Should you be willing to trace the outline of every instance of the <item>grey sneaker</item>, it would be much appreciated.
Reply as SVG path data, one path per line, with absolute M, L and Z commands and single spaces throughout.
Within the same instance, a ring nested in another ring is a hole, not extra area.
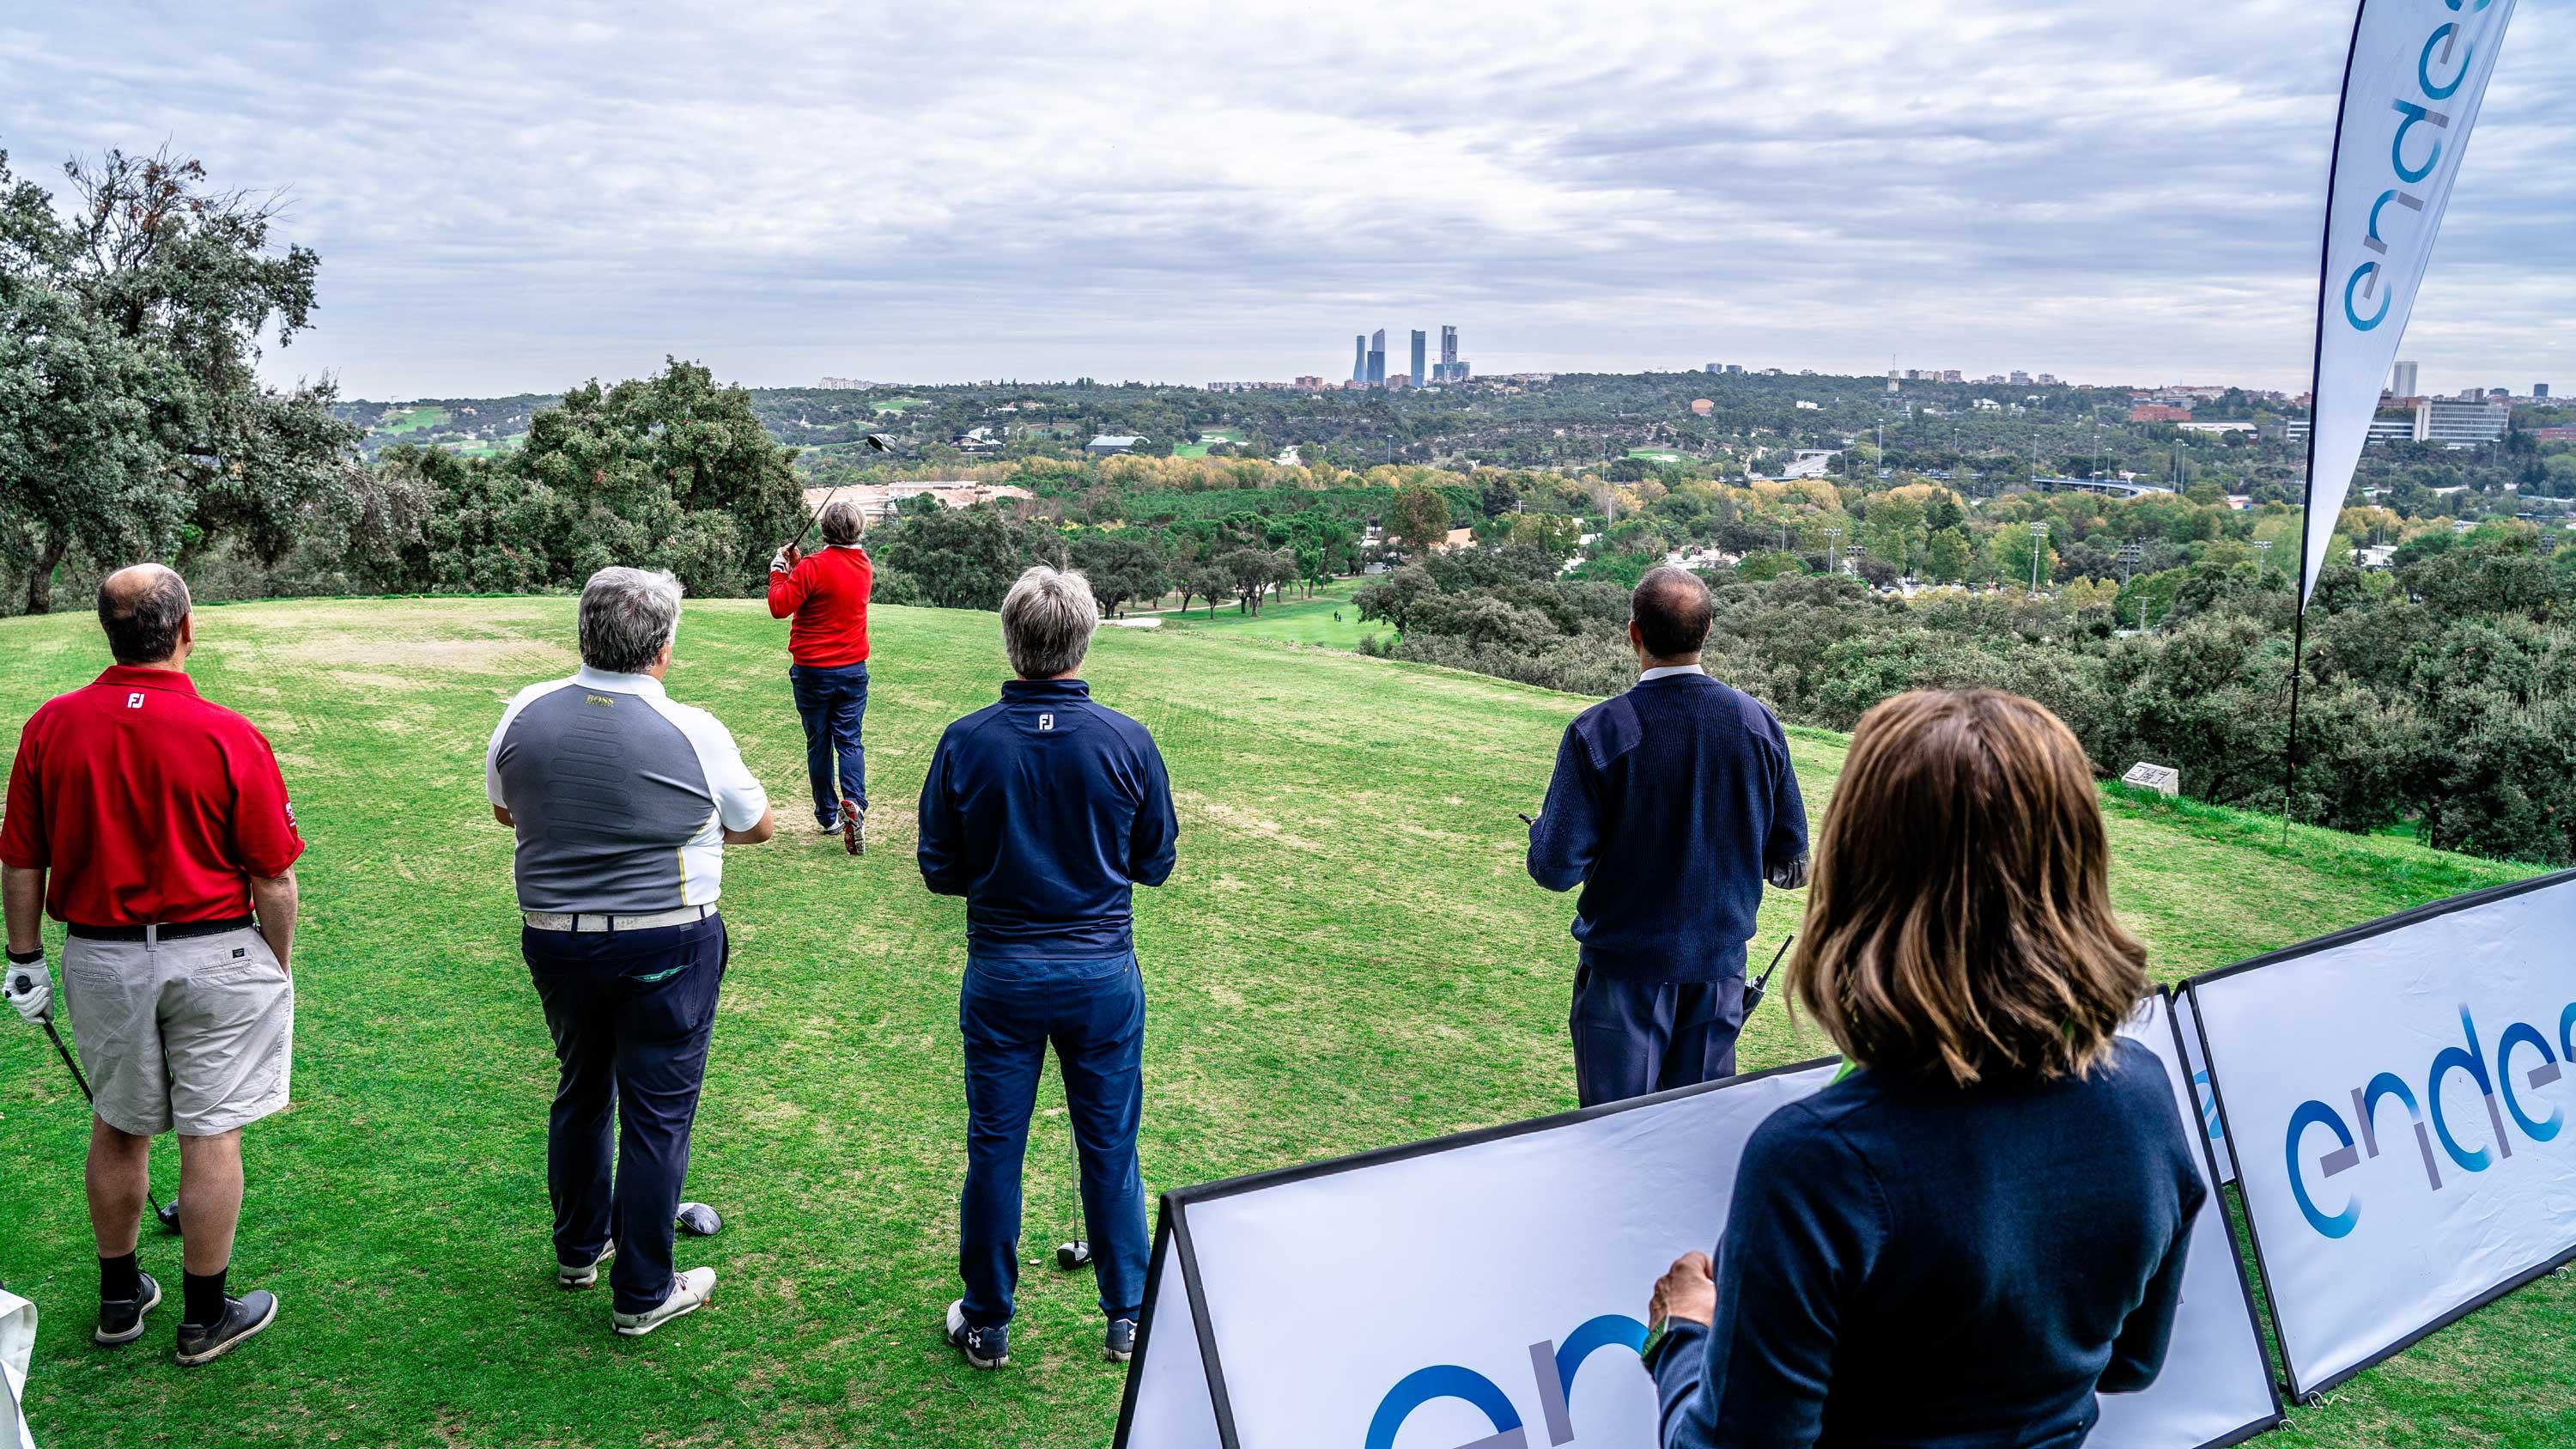
M 156 1280 L 149 1273 L 140 1273 L 140 1296 L 132 1299 L 104 1300 L 100 1302 L 93 1342 L 101 1346 L 117 1346 L 134 1341 L 144 1333 L 144 1317 L 162 1302 L 162 1294 Z
M 1105 1335 L 1105 1353 L 1108 1361 L 1123 1363 L 1131 1360 L 1136 1346 L 1139 1326 L 1136 1320 L 1129 1318 L 1117 1318 L 1109 1321 Z
M 256 1290 L 238 1299 L 227 1298 L 222 1319 L 212 1325 L 180 1324 L 176 1332 L 175 1359 L 180 1366 L 195 1366 L 215 1360 L 266 1329 L 273 1322 L 279 1308 L 275 1296 L 264 1290 Z
M 698 1267 L 676 1274 L 671 1291 L 662 1304 L 640 1313 L 612 1312 L 615 1332 L 621 1336 L 642 1336 L 678 1317 L 695 1311 L 711 1300 L 717 1275 L 712 1268 Z
M 587 1289 L 595 1285 L 600 1270 L 614 1254 L 613 1241 L 601 1248 L 597 1254 L 584 1264 L 557 1262 L 559 1287 L 569 1291 Z
M 984 1328 L 974 1328 L 968 1325 L 963 1314 L 962 1299 L 949 1304 L 946 1314 L 946 1330 L 949 1341 L 962 1352 L 971 1367 L 981 1370 L 995 1370 L 1009 1364 L 1008 1324 Z

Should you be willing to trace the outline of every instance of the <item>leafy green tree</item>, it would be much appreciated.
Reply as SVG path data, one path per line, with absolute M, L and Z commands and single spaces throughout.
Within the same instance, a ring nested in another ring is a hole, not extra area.
M 330 413 L 336 390 L 327 382 L 278 391 L 257 380 L 263 336 L 284 347 L 310 324 L 319 260 L 308 248 L 271 245 L 278 202 L 211 188 L 199 162 L 110 151 L 101 160 L 66 165 L 70 206 L 61 212 L 42 187 L 16 180 L 0 152 L 0 431 L 0 549 L 27 569 L 27 610 L 49 611 L 54 573 L 75 546 L 104 562 L 235 542 L 264 564 L 284 557 L 313 504 L 344 483 L 342 467 L 363 433 Z
M 1448 500 L 1437 490 L 1421 483 L 1399 488 L 1390 505 L 1386 525 L 1387 534 L 1414 557 L 1420 558 L 1445 541 L 1450 524 L 1451 512 Z
M 872 552 L 891 571 L 899 572 L 925 603 L 948 608 L 997 609 L 1018 575 L 1041 558 L 1041 549 L 1010 517 L 994 507 L 985 505 L 961 509 L 944 509 L 908 518 L 878 532 Z
M 793 537 L 804 515 L 801 488 L 790 464 L 794 450 L 771 443 L 740 387 L 719 387 L 703 365 L 670 360 L 661 374 L 604 387 L 594 381 L 567 392 L 559 406 L 535 413 L 525 444 L 496 458 L 473 461 L 456 479 L 430 526 L 433 565 L 444 588 L 565 589 L 612 564 L 669 569 L 695 595 L 739 596 L 762 579 L 770 552 Z
M 1129 600 L 1158 598 L 1169 586 L 1169 565 L 1164 555 L 1147 539 L 1133 530 L 1093 530 L 1077 536 L 1070 551 L 1073 564 L 1085 575 L 1104 613 L 1114 618 Z

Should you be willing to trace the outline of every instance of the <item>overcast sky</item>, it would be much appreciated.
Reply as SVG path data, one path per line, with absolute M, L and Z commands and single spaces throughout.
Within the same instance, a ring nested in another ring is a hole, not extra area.
M 2051 371 L 2082 381 L 2304 383 L 2326 158 L 2351 0 L 1824 0 L 1810 5 L 1259 0 L 936 5 L 467 3 L 143 6 L 92 0 L 0 13 L 0 144 L 18 171 L 52 183 L 65 156 L 168 144 L 206 160 L 220 183 L 288 191 L 286 234 L 323 256 L 318 329 L 269 361 L 276 377 L 331 371 L 351 396 L 385 399 L 540 391 L 650 370 L 672 352 L 751 385 L 1089 376 L 1187 382 L 1347 375 L 1352 333 L 1388 328 L 1391 371 L 1405 368 L 1405 329 L 1454 323 L 1477 370 L 1677 368 L 1718 361 L 1864 373 L 1889 366 Z M 2576 82 L 2548 58 L 2576 54 L 2576 6 L 2520 7 L 2405 346 L 2431 389 L 2576 381 Z

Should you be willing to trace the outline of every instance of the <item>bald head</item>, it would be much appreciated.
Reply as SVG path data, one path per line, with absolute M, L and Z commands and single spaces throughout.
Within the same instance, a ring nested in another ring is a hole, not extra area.
M 1709 587 L 1697 574 L 1674 565 L 1660 565 L 1645 572 L 1632 595 L 1632 620 L 1637 632 L 1637 645 L 1650 657 L 1676 661 L 1694 659 L 1702 652 L 1711 624 L 1713 608 Z
M 157 563 L 145 563 L 114 571 L 101 582 L 98 598 L 98 615 L 116 663 L 127 665 L 174 663 L 186 640 L 191 604 L 189 589 L 180 574 Z

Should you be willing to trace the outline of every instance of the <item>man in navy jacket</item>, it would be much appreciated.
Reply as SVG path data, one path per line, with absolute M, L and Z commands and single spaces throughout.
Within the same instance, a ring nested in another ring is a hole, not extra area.
M 1021 1221 L 1021 1171 L 1046 1046 L 1055 1044 L 1080 1161 L 1081 1193 L 1113 1362 L 1132 1357 L 1150 1251 L 1137 1153 L 1145 999 L 1132 941 L 1132 885 L 1160 885 L 1174 869 L 1177 822 L 1165 767 L 1150 736 L 1139 723 L 1095 703 L 1077 672 L 1098 622 L 1097 606 L 1083 576 L 1033 567 L 1013 587 L 1001 608 L 1005 645 L 1018 678 L 1004 684 L 1001 701 L 952 724 L 943 735 L 919 796 L 918 862 L 928 889 L 968 900 L 968 963 L 960 1005 L 969 1123 L 968 1162 L 961 1204 L 960 1269 L 967 1291 L 947 1309 L 947 1336 L 977 1369 L 1007 1364 Z
M 1635 687 L 1578 715 L 1564 735 L 1541 816 L 1531 827 L 1527 863 L 1531 878 L 1550 891 L 1582 887 L 1572 934 L 1582 944 L 1570 1018 L 1579 1101 L 1587 1107 L 1733 1075 L 1735 1042 L 1743 1017 L 1745 954 L 1765 880 L 1787 889 L 1804 885 L 1808 846 L 1804 807 L 1779 722 L 1761 703 L 1706 675 L 1699 661 L 1713 615 L 1709 588 L 1695 573 L 1666 565 L 1649 571 L 1635 589 L 1628 632 L 1643 671 Z

